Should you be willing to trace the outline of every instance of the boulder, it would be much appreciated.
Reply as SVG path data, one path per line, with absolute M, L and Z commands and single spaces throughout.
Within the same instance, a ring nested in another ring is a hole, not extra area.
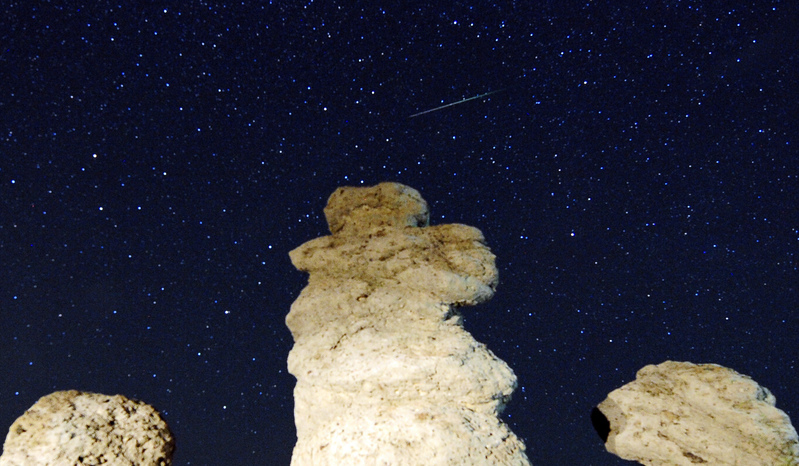
M 106 465 L 111 466 L 171 466 L 174 447 L 174 439 L 167 425 L 154 408 L 147 404 L 118 395 L 114 396 L 70 390 L 55 392 L 40 399 L 11 425 L 3 447 L 3 453 L 0 457 L 0 466 Z
M 636 461 L 645 465 L 689 465 L 702 464 L 725 465 L 799 465 L 799 439 L 787 415 L 775 407 L 776 400 L 770 391 L 746 376 L 719 365 L 668 361 L 658 365 L 650 365 L 639 370 L 634 381 L 610 393 L 594 412 L 592 418 L 609 451 L 624 459 Z

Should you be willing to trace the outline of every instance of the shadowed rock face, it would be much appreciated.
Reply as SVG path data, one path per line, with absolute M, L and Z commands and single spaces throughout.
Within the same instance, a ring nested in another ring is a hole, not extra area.
M 646 366 L 637 373 L 636 380 L 612 392 L 598 407 L 609 425 L 609 433 L 605 433 L 607 450 L 623 458 L 647 465 L 689 465 L 702 464 L 725 465 L 799 465 L 799 439 L 787 415 L 775 407 L 775 398 L 769 391 L 748 377 L 718 365 L 668 361 L 658 365 Z M 605 426 L 603 422 L 597 422 L 595 416 L 595 425 Z
M 3 454 L 0 458 L 0 466 L 37 466 L 85 464 L 89 465 L 128 466 L 171 466 L 174 447 L 173 437 L 166 424 L 151 406 L 119 395 L 113 396 L 71 390 L 55 392 L 42 398 L 12 424 L 3 446 Z
M 480 230 L 463 225 L 429 226 L 429 208 L 417 191 L 395 182 L 364 188 L 340 188 L 331 195 L 325 213 L 332 235 L 311 240 L 290 253 L 294 266 L 309 273 L 308 284 L 292 306 L 286 320 L 296 343 L 288 359 L 289 371 L 298 379 L 295 391 L 295 417 L 298 439 L 292 458 L 292 466 L 357 465 L 450 465 L 454 464 L 528 465 L 523 444 L 497 417 L 516 386 L 516 378 L 510 368 L 463 329 L 457 306 L 479 303 L 493 297 L 498 273 Z

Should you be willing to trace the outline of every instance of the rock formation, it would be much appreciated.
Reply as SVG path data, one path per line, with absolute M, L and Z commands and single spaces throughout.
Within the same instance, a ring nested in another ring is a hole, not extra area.
M 290 372 L 298 379 L 295 389 L 295 418 L 298 440 L 293 453 L 292 466 L 359 465 L 529 465 L 522 442 L 497 417 L 517 384 L 512 370 L 462 328 L 458 307 L 482 302 L 492 297 L 498 279 L 493 257 L 479 229 L 457 224 L 429 226 L 428 206 L 417 191 L 398 183 L 383 183 L 373 187 L 341 187 L 332 194 L 324 211 L 332 235 L 311 240 L 289 253 L 295 267 L 309 273 L 308 283 L 292 306 L 286 321 L 296 342 L 287 360 Z
M 47 466 L 64 465 L 153 466 L 170 466 L 175 442 L 166 424 L 152 406 L 119 395 L 113 396 L 71 390 L 55 392 L 40 399 L 11 425 L 3 447 L 3 453 L 0 457 L 0 466 Z
M 658 365 L 648 365 L 637 372 L 636 380 L 610 393 L 592 416 L 595 426 L 605 424 L 606 449 L 622 458 L 648 465 L 689 465 L 702 464 L 725 465 L 799 465 L 799 439 L 787 415 L 775 407 L 775 398 L 769 391 L 746 376 L 719 365 L 668 361 Z

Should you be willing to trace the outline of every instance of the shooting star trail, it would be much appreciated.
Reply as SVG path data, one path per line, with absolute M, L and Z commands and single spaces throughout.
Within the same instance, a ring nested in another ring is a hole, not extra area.
M 460 104 L 473 100 L 486 97 L 490 95 L 504 91 L 507 87 L 502 89 L 496 90 L 461 100 L 430 109 L 410 115 L 408 118 L 412 118 L 429 113 Z

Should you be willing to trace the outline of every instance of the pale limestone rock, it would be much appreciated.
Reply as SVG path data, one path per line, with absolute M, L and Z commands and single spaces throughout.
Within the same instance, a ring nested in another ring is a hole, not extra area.
M 144 403 L 132 400 L 120 395 L 112 396 L 71 390 L 55 392 L 40 399 L 11 425 L 3 447 L 0 466 L 67 466 L 78 465 L 137 466 L 171 466 L 174 441 L 168 427 L 154 408 Z
M 759 465 L 799 465 L 799 439 L 787 415 L 775 407 L 775 398 L 769 391 L 746 376 L 719 365 L 668 361 L 658 365 L 648 365 L 637 372 L 636 380 L 610 393 L 598 408 L 609 422 L 610 431 L 606 441 L 606 449 L 622 458 L 648 465 L 693 465 L 698 464 L 754 466 Z
M 422 227 L 429 225 L 429 209 L 427 204 L 416 189 L 397 183 L 382 183 L 372 187 L 340 187 L 329 197 L 328 204 L 324 210 L 326 219 L 333 234 L 349 234 L 358 235 L 363 232 L 364 227 L 387 226 L 400 228 L 405 226 Z
M 482 302 L 492 297 L 498 278 L 493 256 L 478 229 L 456 224 L 428 227 L 429 208 L 416 190 L 396 183 L 383 183 L 374 187 L 337 189 L 331 196 L 324 211 L 333 235 L 314 239 L 289 253 L 296 268 L 310 273 L 308 285 L 293 304 L 286 320 L 295 341 L 288 363 L 290 372 L 298 379 L 294 394 L 298 440 L 292 458 L 292 466 L 361 465 L 528 465 L 523 444 L 497 417 L 517 384 L 512 370 L 462 328 L 457 306 Z

